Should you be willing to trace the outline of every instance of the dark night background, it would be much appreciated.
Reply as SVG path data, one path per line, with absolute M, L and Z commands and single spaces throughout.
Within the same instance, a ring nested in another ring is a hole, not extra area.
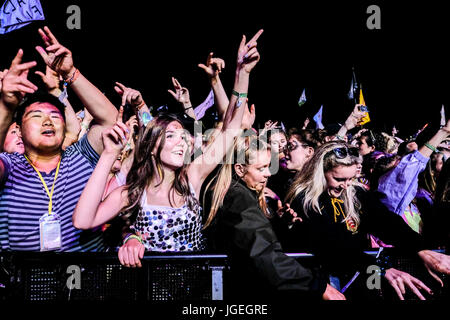
M 324 107 L 323 123 L 343 122 L 354 106 L 347 98 L 354 65 L 358 82 L 362 83 L 364 98 L 369 108 L 372 121 L 366 126 L 390 131 L 394 123 L 403 138 L 414 133 L 426 123 L 431 123 L 425 132 L 432 133 L 439 126 L 441 105 L 445 104 L 447 117 L 450 113 L 448 45 L 449 21 L 443 5 L 426 2 L 418 3 L 402 1 L 343 1 L 332 3 L 317 1 L 288 1 L 194 2 L 128 1 L 41 0 L 46 21 L 39 21 L 0 37 L 0 68 L 7 68 L 19 48 L 25 49 L 25 61 L 37 60 L 39 70 L 46 70 L 33 46 L 43 45 L 36 28 L 48 25 L 59 41 L 73 52 L 75 65 L 118 106 L 120 100 L 113 88 L 115 80 L 142 91 L 148 105 L 159 106 L 167 103 L 174 112 L 179 108 L 167 91 L 172 86 L 170 78 L 174 76 L 189 89 L 194 107 L 205 99 L 210 89 L 207 77 L 197 64 L 204 63 L 209 52 L 225 59 L 226 67 L 222 74 L 222 80 L 228 93 L 232 88 L 237 50 L 242 34 L 252 37 L 260 27 L 265 31 L 258 42 L 261 60 L 250 76 L 249 102 L 255 104 L 257 115 L 256 127 L 261 127 L 267 119 L 282 120 L 288 126 L 301 126 L 306 116 L 312 117 L 323 103 Z M 375 4 L 381 7 L 381 30 L 369 30 L 366 26 L 367 6 Z M 72 3 L 81 7 L 81 30 L 68 30 L 66 9 Z M 300 109 L 297 104 L 302 89 L 306 87 L 307 103 Z M 77 110 L 81 107 L 72 93 L 70 97 Z M 37 77 L 29 76 L 38 85 Z

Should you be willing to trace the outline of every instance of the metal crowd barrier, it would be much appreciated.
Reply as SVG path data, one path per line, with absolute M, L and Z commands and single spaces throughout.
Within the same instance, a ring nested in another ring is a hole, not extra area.
M 0 252 L 0 300 L 15 300 L 35 302 L 52 301 L 148 301 L 156 302 L 228 300 L 224 295 L 229 269 L 229 263 L 226 255 L 147 253 L 142 260 L 142 268 L 129 268 L 121 266 L 116 253 L 84 253 L 24 252 Z M 424 275 L 419 262 L 399 257 L 394 262 L 396 267 L 421 279 Z M 306 265 L 311 262 L 313 255 L 305 253 L 290 253 L 289 255 Z M 440 299 L 450 297 L 447 289 L 439 295 Z M 406 294 L 409 301 L 418 299 L 412 294 Z M 368 254 L 376 255 L 378 251 L 367 251 Z M 448 278 L 443 277 L 448 287 Z

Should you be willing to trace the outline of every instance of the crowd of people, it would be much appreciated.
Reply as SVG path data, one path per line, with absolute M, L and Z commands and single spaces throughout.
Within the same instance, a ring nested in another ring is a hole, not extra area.
M 179 114 L 155 111 L 147 105 L 140 91 L 117 82 L 114 90 L 121 96 L 121 106 L 116 106 L 75 67 L 71 51 L 58 41 L 46 26 L 38 32 L 45 46 L 36 48 L 46 65 L 46 72 L 35 71 L 42 79 L 43 86 L 38 87 L 26 78 L 37 62 L 22 62 L 23 50 L 19 50 L 7 69 L 0 72 L 0 144 L 3 148 L 0 157 L 0 251 L 118 252 L 120 263 L 128 267 L 140 267 L 145 252 L 209 252 L 226 253 L 230 258 L 232 296 L 244 299 L 277 296 L 332 300 L 368 300 L 380 298 L 366 286 L 367 266 L 378 266 L 380 274 L 402 300 L 408 289 L 422 300 L 433 293 L 428 284 L 392 265 L 380 253 L 376 258 L 363 252 L 368 249 L 393 247 L 406 256 L 419 259 L 434 280 L 442 285 L 441 275 L 450 273 L 450 256 L 446 254 L 450 247 L 450 119 L 424 144 L 414 137 L 403 140 L 395 135 L 363 128 L 361 121 L 366 114 L 362 105 L 357 104 L 343 125 L 331 125 L 321 129 L 313 129 L 307 120 L 302 128 L 286 128 L 276 119 L 268 119 L 262 131 L 253 129 L 256 116 L 255 105 L 249 106 L 248 95 L 250 75 L 260 60 L 257 43 L 264 30 L 259 31 L 251 38 L 242 37 L 235 62 L 235 76 L 232 92 L 227 93 L 220 77 L 226 62 L 210 53 L 205 64 L 198 64 L 210 81 L 218 116 L 215 126 L 203 134 L 186 88 L 172 78 L 174 89 L 169 91 L 185 112 Z M 303 265 L 285 252 L 311 252 L 316 257 L 312 265 Z M 83 106 L 78 113 L 69 101 L 72 94 L 76 95 Z

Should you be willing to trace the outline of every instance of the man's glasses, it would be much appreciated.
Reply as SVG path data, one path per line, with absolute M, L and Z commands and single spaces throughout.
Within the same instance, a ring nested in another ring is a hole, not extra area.
M 356 157 L 359 157 L 359 153 L 358 148 L 350 147 L 351 148 L 345 147 L 340 147 L 332 150 L 330 153 L 333 152 L 338 159 L 343 159 L 347 157 L 348 155 Z

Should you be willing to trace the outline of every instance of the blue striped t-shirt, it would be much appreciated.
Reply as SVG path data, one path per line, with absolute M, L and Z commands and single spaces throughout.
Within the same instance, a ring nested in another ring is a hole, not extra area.
M 40 251 L 40 243 L 39 220 L 44 213 L 48 213 L 49 198 L 37 173 L 22 154 L 16 153 L 10 154 L 1 152 L 0 159 L 4 164 L 5 170 L 3 179 L 0 183 L 0 251 L 11 250 L 16 251 Z M 70 146 L 64 151 L 61 161 L 59 173 L 56 182 L 53 195 L 52 211 L 58 214 L 61 218 L 61 227 L 62 247 L 57 251 L 65 251 L 69 252 L 78 251 L 89 252 L 106 251 L 102 233 L 100 229 L 84 231 L 74 228 L 72 221 L 73 212 L 81 194 L 98 161 L 99 156 L 89 143 L 86 134 L 82 139 Z M 56 169 L 48 174 L 40 172 L 50 191 L 54 179 Z

